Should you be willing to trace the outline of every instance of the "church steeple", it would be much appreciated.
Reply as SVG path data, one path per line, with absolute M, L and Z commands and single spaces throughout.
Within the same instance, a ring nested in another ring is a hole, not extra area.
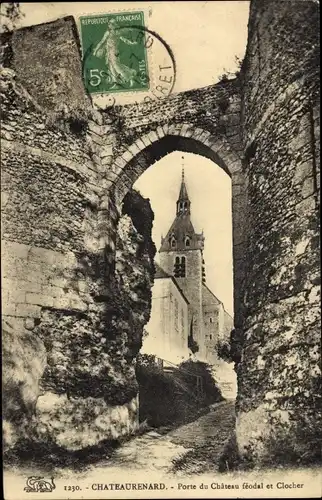
M 191 221 L 191 203 L 188 194 L 184 174 L 184 169 L 182 168 L 181 184 L 178 199 L 176 203 L 176 216 L 165 238 L 161 238 L 161 247 L 159 252 L 176 252 L 180 251 L 203 250 L 204 238 L 202 234 L 197 234 L 195 231 Z
M 190 209 L 191 203 L 188 194 L 185 182 L 184 173 L 184 167 L 182 167 L 182 176 L 180 189 L 179 196 L 177 202 L 177 208 L 176 212 L 177 216 L 180 215 L 190 215 Z

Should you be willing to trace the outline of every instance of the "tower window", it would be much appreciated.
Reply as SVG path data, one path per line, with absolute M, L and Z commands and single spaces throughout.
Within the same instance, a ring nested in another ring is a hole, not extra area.
M 211 316 L 209 319 L 210 324 L 211 323 L 213 323 L 213 318 Z
M 173 238 L 171 241 L 171 246 L 173 249 L 176 245 L 176 240 Z
M 180 257 L 177 256 L 175 259 L 174 268 L 174 276 L 176 277 L 180 277 L 181 266 L 180 263 Z
M 186 258 L 177 256 L 175 259 L 174 266 L 174 276 L 177 277 L 186 277 Z
M 190 239 L 188 236 L 185 241 L 185 245 L 186 247 L 190 247 Z
M 181 277 L 185 277 L 186 275 L 186 259 L 185 257 L 181 257 Z
M 212 335 L 210 333 L 209 337 L 211 341 L 212 339 Z

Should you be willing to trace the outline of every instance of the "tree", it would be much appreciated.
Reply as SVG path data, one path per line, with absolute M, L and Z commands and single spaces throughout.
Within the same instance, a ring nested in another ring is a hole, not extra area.
M 221 358 L 223 360 L 227 362 L 231 362 L 232 360 L 231 358 L 230 345 L 228 341 L 221 341 L 217 343 L 216 349 L 217 353 L 220 359 Z

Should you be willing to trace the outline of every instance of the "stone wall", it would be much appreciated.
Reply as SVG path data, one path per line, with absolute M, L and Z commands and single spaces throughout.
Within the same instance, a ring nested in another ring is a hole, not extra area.
M 80 55 L 80 46 L 76 26 L 73 17 L 66 17 L 53 22 L 21 29 L 14 32 L 8 41 L 6 53 L 10 60 L 10 65 L 14 67 L 18 80 L 23 83 L 25 90 L 36 99 L 37 103 L 45 109 L 50 110 L 64 109 L 66 107 L 76 113 L 90 105 L 85 92 L 81 77 L 82 67 Z
M 171 95 L 168 97 L 142 104 L 128 105 L 118 108 L 118 113 L 122 121 L 122 132 L 118 139 L 120 147 L 126 150 L 139 137 L 141 138 L 153 130 L 159 132 L 166 126 L 172 126 L 174 130 L 176 125 L 189 124 L 204 131 L 215 133 L 220 137 L 225 138 L 234 149 L 239 149 L 241 140 L 240 131 L 240 81 L 236 79 L 226 79 L 215 85 Z
M 101 270 L 96 257 L 87 253 L 83 258 L 85 281 L 93 300 L 86 312 L 81 314 L 53 309 L 43 309 L 40 324 L 33 332 L 43 340 L 47 353 L 47 365 L 41 381 L 42 394 L 37 400 L 35 434 L 37 439 L 46 440 L 48 435 L 57 445 L 72 450 L 93 446 L 106 439 L 115 439 L 135 431 L 138 425 L 137 386 L 133 361 L 142 344 L 143 327 L 148 321 L 150 314 L 153 271 L 154 246 L 151 240 L 151 234 L 153 214 L 149 205 L 136 192 L 128 194 L 123 207 L 124 214 L 119 220 L 117 233 L 115 270 L 103 279 L 100 275 Z M 103 287 L 96 288 L 101 278 Z
M 95 127 L 97 116 L 90 108 L 82 85 L 80 56 L 74 31 L 74 23 L 67 18 L 56 23 L 18 31 L 11 38 L 5 37 L 4 66 L 1 70 L 2 125 L 1 129 L 2 273 L 2 310 L 6 332 L 4 362 L 7 367 L 4 391 L 7 396 L 5 414 L 6 446 L 13 446 L 19 438 L 29 437 L 73 450 L 97 444 L 100 440 L 117 437 L 135 429 L 137 424 L 137 385 L 132 361 L 140 347 L 143 325 L 149 320 L 150 290 L 152 284 L 154 247 L 151 236 L 153 214 L 148 203 L 135 194 L 129 195 L 124 206 L 126 223 L 117 230 L 121 207 L 116 207 L 106 193 L 95 159 L 95 148 L 91 139 L 91 128 Z M 73 59 L 73 66 L 64 56 L 60 62 L 65 70 L 72 68 L 70 87 L 54 86 L 46 71 L 45 55 L 39 55 L 39 39 L 47 39 L 46 50 L 57 57 L 66 37 L 71 40 L 69 57 Z M 38 63 L 21 73 L 25 63 L 18 58 L 21 53 L 33 55 Z M 39 90 L 35 85 L 36 74 L 43 84 Z M 123 273 L 130 277 L 124 281 Z M 128 273 L 128 265 L 134 275 Z
M 257 463 L 285 462 L 302 463 L 316 460 L 321 454 L 320 323 L 319 207 L 317 148 L 318 136 L 318 90 L 319 86 L 318 39 L 318 5 L 313 2 L 281 2 L 254 0 L 251 5 L 247 51 L 242 70 L 243 78 L 243 120 L 244 166 L 248 184 L 249 216 L 252 229 L 249 233 L 246 258 L 247 269 L 243 292 L 245 311 L 241 360 L 238 369 L 237 440 L 241 455 Z
M 202 290 L 203 296 L 202 304 L 205 336 L 205 342 L 207 346 L 207 362 L 212 365 L 215 365 L 218 361 L 218 346 L 224 344 L 228 346 L 230 339 L 230 335 L 233 328 L 233 318 L 225 311 L 223 303 L 218 300 L 208 288 L 208 287 L 204 285 Z
M 95 188 L 97 180 L 84 135 L 72 133 L 48 126 L 47 115 L 39 110 L 31 97 L 17 81 L 14 71 L 5 68 L 2 72 L 1 86 L 2 108 L 1 139 L 1 154 L 2 252 L 3 315 L 10 317 L 10 321 L 20 328 L 25 327 L 31 329 L 40 317 L 41 306 L 82 311 L 86 308 L 82 293 L 82 277 L 71 285 L 70 278 L 77 261 L 76 254 L 83 250 L 83 242 L 86 231 L 85 214 Z
M 188 338 L 189 333 L 188 310 L 188 304 L 186 300 L 171 277 L 160 277 L 156 275 L 152 293 L 152 301 L 151 318 L 145 328 L 148 334 L 144 339 L 141 353 L 154 355 L 171 363 L 178 364 L 185 360 L 189 359 Z

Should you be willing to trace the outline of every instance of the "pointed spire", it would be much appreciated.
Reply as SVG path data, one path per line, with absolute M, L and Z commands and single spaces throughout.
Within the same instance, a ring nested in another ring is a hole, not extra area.
M 182 174 L 181 185 L 179 195 L 177 202 L 177 214 L 189 214 L 190 212 L 190 200 L 188 195 L 186 186 L 185 181 L 184 168 L 184 164 L 183 162 L 184 158 L 182 155 Z
M 161 245 L 159 252 L 174 252 L 192 250 L 203 250 L 204 242 L 204 236 L 196 233 L 190 218 L 191 214 L 191 203 L 186 189 L 184 165 L 182 163 L 181 182 L 179 197 L 176 204 L 176 216 Z

